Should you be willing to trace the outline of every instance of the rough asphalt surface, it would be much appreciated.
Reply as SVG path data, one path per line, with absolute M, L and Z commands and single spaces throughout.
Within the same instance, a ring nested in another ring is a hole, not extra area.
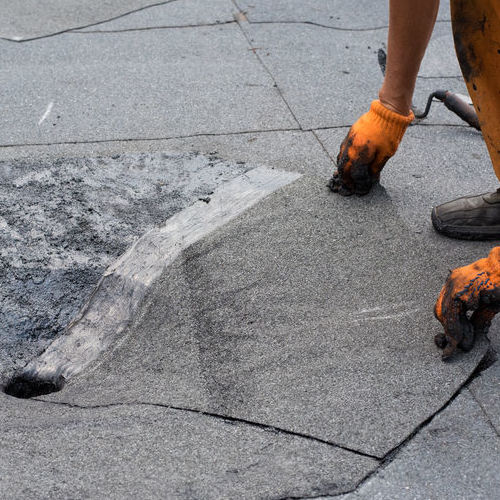
M 86 299 L 104 270 L 146 231 L 256 164 L 307 174 L 301 180 L 272 195 L 229 224 L 185 250 L 153 286 L 127 333 L 87 371 L 71 380 L 61 392 L 25 401 L 0 393 L 0 498 L 244 498 L 489 499 L 498 497 L 500 452 L 500 365 L 479 363 L 490 343 L 483 338 L 474 351 L 443 365 L 431 340 L 439 328 L 431 308 L 449 269 L 486 255 L 493 243 L 454 241 L 435 234 L 429 220 L 431 207 L 459 196 L 490 191 L 497 187 L 482 137 L 436 102 L 427 119 L 409 128 L 399 150 L 383 170 L 380 186 L 368 198 L 336 198 L 326 188 L 341 141 L 354 120 L 367 110 L 382 81 L 376 53 L 386 45 L 387 0 L 168 0 L 160 3 L 141 0 L 56 0 L 15 2 L 0 0 L 0 80 L 4 96 L 0 118 L 0 370 L 3 380 L 57 336 Z M 441 88 L 467 94 L 454 53 L 448 2 L 442 1 L 436 27 L 417 81 L 414 102 L 421 107 L 431 92 Z M 492 349 L 500 349 L 499 320 L 494 321 L 489 336 Z
M 54 161 L 9 160 L 0 163 L 0 248 L 0 278 L 2 285 L 0 292 L 0 382 L 4 382 L 14 369 L 23 366 L 28 358 L 43 350 L 49 341 L 59 335 L 82 306 L 104 271 L 136 239 L 151 227 L 161 224 L 172 215 L 200 198 L 207 199 L 219 184 L 247 170 L 250 166 L 222 161 L 216 155 L 206 156 L 194 153 L 178 154 L 157 153 L 153 154 L 119 154 L 109 157 L 59 159 Z

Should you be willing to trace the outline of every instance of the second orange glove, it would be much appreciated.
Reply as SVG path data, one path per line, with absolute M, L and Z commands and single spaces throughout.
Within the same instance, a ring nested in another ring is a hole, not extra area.
M 443 349 L 443 359 L 448 359 L 459 347 L 466 352 L 472 348 L 476 337 L 481 334 L 486 334 L 494 317 L 500 310 L 500 247 L 494 247 L 486 258 L 481 259 L 469 265 L 455 269 L 450 274 L 442 289 L 435 306 L 435 315 L 444 327 L 444 333 L 438 334 L 435 338 L 436 344 Z

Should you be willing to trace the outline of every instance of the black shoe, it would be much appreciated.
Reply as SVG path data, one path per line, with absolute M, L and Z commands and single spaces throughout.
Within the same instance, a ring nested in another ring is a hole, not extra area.
M 431 216 L 433 225 L 437 232 L 452 238 L 471 240 L 491 240 L 500 239 L 500 187 L 496 192 L 473 196 L 464 197 L 443 204 L 433 208 Z

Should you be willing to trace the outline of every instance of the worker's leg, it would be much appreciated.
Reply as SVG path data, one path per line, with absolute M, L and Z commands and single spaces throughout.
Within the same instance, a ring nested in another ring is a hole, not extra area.
M 453 32 L 457 56 L 471 97 L 478 115 L 483 135 L 497 176 L 500 181 L 500 0 L 451 0 L 451 9 Z M 488 194 L 464 198 L 446 203 L 434 209 L 432 215 L 434 226 L 438 231 L 452 237 L 471 239 L 500 239 L 500 191 Z

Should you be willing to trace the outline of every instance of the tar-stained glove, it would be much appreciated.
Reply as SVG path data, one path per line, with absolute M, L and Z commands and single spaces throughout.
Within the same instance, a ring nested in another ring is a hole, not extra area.
M 331 190 L 345 196 L 354 194 L 363 195 L 368 193 L 374 183 L 378 182 L 381 171 L 386 163 L 395 153 L 409 124 L 413 121 L 415 115 L 411 111 L 407 117 L 386 108 L 379 100 L 372 102 L 370 110 L 362 116 L 353 124 L 341 145 L 337 160 L 337 170 L 330 181 L 329 186 Z
M 435 340 L 437 346 L 443 349 L 442 359 L 447 359 L 459 348 L 468 352 L 473 346 L 478 335 L 487 333 L 493 318 L 500 310 L 500 247 L 494 247 L 486 258 L 481 259 L 469 265 L 455 269 L 449 275 L 436 303 L 434 312 L 436 317 L 442 324 L 444 328 L 444 333 L 436 335 Z M 470 316 L 469 320 L 467 312 Z

